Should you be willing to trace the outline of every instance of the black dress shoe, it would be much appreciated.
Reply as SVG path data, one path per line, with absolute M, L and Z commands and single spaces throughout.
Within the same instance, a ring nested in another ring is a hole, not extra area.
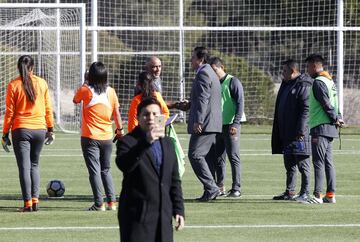
M 32 206 L 27 207 L 23 206 L 25 207 L 21 207 L 16 210 L 19 212 L 32 212 L 33 210 L 32 211 Z
M 273 197 L 273 200 L 293 200 L 295 198 L 295 194 L 293 193 L 285 192 L 281 194 Z
M 196 198 L 195 200 L 199 201 L 203 199 L 204 199 L 205 196 L 207 196 L 207 192 L 205 191 L 204 191 L 201 197 Z
M 220 194 L 221 193 L 220 190 L 218 190 L 212 194 L 211 195 L 209 198 L 211 199 L 209 200 L 215 200 Z
M 198 201 L 201 202 L 208 202 L 212 200 L 215 200 L 217 196 L 221 195 L 220 194 L 220 191 L 218 190 L 213 193 L 205 192 L 203 196 L 204 197 L 199 198 Z

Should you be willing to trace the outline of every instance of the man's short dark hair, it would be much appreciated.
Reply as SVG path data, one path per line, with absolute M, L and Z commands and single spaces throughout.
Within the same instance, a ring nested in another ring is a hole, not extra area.
M 159 106 L 160 108 L 161 106 L 158 100 L 152 97 L 147 97 L 149 98 L 144 98 L 139 104 L 137 108 L 137 115 L 140 115 L 141 112 L 143 108 L 144 108 L 150 105 L 154 104 Z
M 293 70 L 297 70 L 298 71 L 300 70 L 299 63 L 293 59 L 289 59 L 283 62 L 282 63 L 283 67 L 284 65 Z
M 195 47 L 194 50 L 193 50 L 196 55 L 197 58 L 199 59 L 203 59 L 204 64 L 205 63 L 208 63 L 210 56 L 210 54 L 207 48 L 202 46 L 200 47 Z
M 216 65 L 215 66 L 220 68 L 220 67 L 224 65 L 223 62 L 223 60 L 221 58 L 217 57 L 211 57 L 209 60 L 208 64 L 212 65 Z
M 310 63 L 317 63 L 324 64 L 325 60 L 320 54 L 312 54 L 308 56 L 305 60 L 305 62 Z

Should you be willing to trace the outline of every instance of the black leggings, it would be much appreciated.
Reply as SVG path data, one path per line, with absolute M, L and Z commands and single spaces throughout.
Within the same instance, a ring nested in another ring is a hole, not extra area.
M 33 130 L 29 129 L 19 128 L 12 131 L 12 138 L 14 151 L 16 158 L 19 172 L 19 176 L 23 200 L 26 201 L 39 197 L 40 178 L 39 165 L 40 152 L 41 152 L 44 142 L 45 138 L 46 130 Z

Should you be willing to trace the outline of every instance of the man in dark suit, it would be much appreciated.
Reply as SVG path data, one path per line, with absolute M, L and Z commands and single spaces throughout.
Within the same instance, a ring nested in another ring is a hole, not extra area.
M 175 227 L 178 231 L 184 227 L 184 207 L 182 194 L 181 183 L 179 176 L 177 159 L 172 141 L 168 137 L 164 137 L 164 131 L 159 130 L 155 117 L 161 114 L 159 102 L 152 98 L 142 100 L 137 109 L 139 124 L 133 131 L 117 142 L 116 164 L 123 173 L 123 177 L 122 190 L 120 196 L 118 217 L 120 228 L 120 237 L 122 242 L 138 242 L 173 241 L 172 215 L 175 217 L 176 225 Z
M 308 123 L 309 119 L 309 94 L 312 83 L 312 79 L 308 75 L 299 73 L 299 65 L 296 61 L 289 59 L 283 63 L 283 81 L 279 90 L 277 97 L 275 109 L 272 136 L 272 154 L 283 154 L 284 164 L 286 171 L 286 187 L 285 192 L 273 197 L 274 200 L 295 200 L 301 202 L 307 201 L 309 193 L 310 177 L 310 163 L 309 156 L 311 152 L 310 144 L 309 127 Z M 298 169 L 301 174 L 301 188 L 298 196 L 295 191 L 297 174 Z
M 204 47 L 196 47 L 192 54 L 191 63 L 194 70 L 196 71 L 196 75 L 192 85 L 190 105 L 190 110 L 187 130 L 191 135 L 189 145 L 188 156 L 193 169 L 198 178 L 203 185 L 204 191 L 203 195 L 196 200 L 202 202 L 207 202 L 216 198 L 220 193 L 219 189 L 215 182 L 214 178 L 216 157 L 215 146 L 216 134 L 222 131 L 221 93 L 221 88 L 219 80 L 215 72 L 207 62 L 209 58 L 209 51 Z

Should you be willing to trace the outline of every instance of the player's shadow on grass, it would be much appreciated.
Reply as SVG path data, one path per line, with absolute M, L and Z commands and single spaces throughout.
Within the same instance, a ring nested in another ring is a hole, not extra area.
M 86 211 L 88 207 L 93 203 L 93 197 L 90 195 L 69 195 L 62 198 L 49 198 L 45 195 L 41 195 L 39 199 L 39 212 L 63 211 L 67 211 L 71 212 L 78 211 Z M 12 204 L 8 206 L 0 206 L 0 212 L 7 212 L 11 213 L 13 212 L 17 212 L 17 209 L 23 205 L 23 201 L 21 195 L 13 194 L 4 194 L 0 196 L 0 201 L 11 201 L 5 203 Z
M 40 196 L 40 199 L 45 200 L 55 200 L 62 201 L 60 200 L 69 201 L 75 201 L 82 202 L 86 201 L 88 202 L 92 202 L 94 198 L 93 197 L 92 195 L 69 195 L 61 197 L 56 197 Z
M 66 212 L 83 211 L 87 211 L 87 207 L 81 206 L 39 206 L 39 211 L 36 212 L 50 212 L 52 211 L 57 212 L 61 211 Z M 19 206 L 0 206 L 0 212 L 10 212 L 8 213 L 18 212 L 18 208 L 21 208 L 20 204 L 19 202 Z
M 54 200 L 61 201 L 59 200 L 68 201 L 77 201 L 81 202 L 88 201 L 93 201 L 93 196 L 91 195 L 69 195 L 61 197 L 55 197 L 51 198 L 45 195 L 40 195 L 39 200 L 42 201 L 47 201 Z M 22 201 L 22 197 L 20 195 L 10 194 L 2 194 L 4 195 L 0 195 L 0 200 L 8 200 L 12 201 L 13 200 L 17 200 Z

